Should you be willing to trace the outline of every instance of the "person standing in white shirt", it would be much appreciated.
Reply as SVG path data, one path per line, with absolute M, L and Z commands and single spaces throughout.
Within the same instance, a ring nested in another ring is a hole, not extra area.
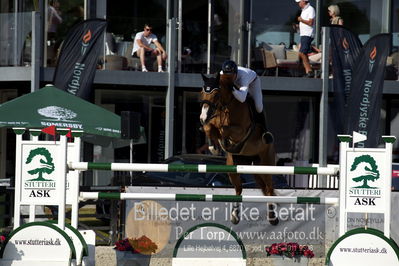
M 49 1 L 48 12 L 48 34 L 50 38 L 55 38 L 56 32 L 57 34 L 57 26 L 63 22 L 62 16 L 61 18 L 60 3 L 59 1 L 51 0 L 53 1 Z
M 250 69 L 238 66 L 237 66 L 235 62 L 231 60 L 228 60 L 223 63 L 221 72 L 219 72 L 223 75 L 234 75 L 234 85 L 233 94 L 236 99 L 240 102 L 245 102 L 248 94 L 251 96 L 254 102 L 256 113 L 254 117 L 256 123 L 259 123 L 262 128 L 263 132 L 262 137 L 264 143 L 268 144 L 273 142 L 273 137 L 271 133 L 267 131 L 265 115 L 263 109 L 263 97 L 260 80 L 257 75 L 256 72 Z
M 299 6 L 302 10 L 301 14 L 298 18 L 300 34 L 300 46 L 299 55 L 302 60 L 304 68 L 306 73 L 305 77 L 312 77 L 314 76 L 307 54 L 311 52 L 311 44 L 313 40 L 314 34 L 314 28 L 315 10 L 310 4 L 308 0 L 295 0 Z
M 161 44 L 158 40 L 156 35 L 152 33 L 152 28 L 149 24 L 145 24 L 143 32 L 139 32 L 135 35 L 132 53 L 133 56 L 139 57 L 143 72 L 148 72 L 145 65 L 145 56 L 156 56 L 158 65 L 158 72 L 164 72 L 162 68 L 162 63 L 167 59 L 167 55 L 164 49 Z M 154 43 L 155 47 L 152 46 Z

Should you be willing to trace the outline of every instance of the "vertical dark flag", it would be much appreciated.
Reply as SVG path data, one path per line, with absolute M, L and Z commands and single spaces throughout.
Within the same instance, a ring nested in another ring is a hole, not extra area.
M 330 26 L 330 35 L 332 55 L 333 86 L 334 88 L 334 103 L 333 107 L 337 116 L 335 120 L 337 123 L 337 132 L 341 134 L 343 133 L 347 133 L 344 127 L 346 124 L 346 112 L 351 85 L 353 78 L 353 71 L 356 60 L 361 52 L 362 46 L 361 42 L 357 36 L 349 30 L 339 25 Z
M 382 94 L 386 63 L 387 57 L 391 51 L 392 39 L 392 34 L 380 34 L 373 37 L 365 44 L 357 61 L 353 73 L 353 80 L 351 85 L 351 89 L 348 101 L 348 133 L 354 131 L 367 136 L 367 140 L 358 144 L 358 147 L 365 147 L 372 148 L 377 147 L 379 140 L 379 130 Z
M 93 82 L 96 69 L 98 63 L 98 59 L 103 50 L 105 29 L 107 24 L 105 20 L 99 19 L 94 19 L 90 20 L 86 20 L 74 26 L 69 32 L 62 46 L 60 54 L 55 71 L 53 84 L 58 88 L 85 99 L 89 98 L 91 91 L 91 86 Z

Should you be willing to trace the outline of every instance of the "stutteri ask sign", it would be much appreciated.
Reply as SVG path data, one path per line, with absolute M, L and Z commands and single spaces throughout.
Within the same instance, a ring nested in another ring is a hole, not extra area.
M 59 160 L 57 145 L 52 144 L 30 145 L 26 144 L 22 145 L 21 176 L 21 185 L 20 190 L 21 204 L 40 204 L 53 205 L 58 202 L 58 196 L 57 179 L 59 180 L 63 173 L 59 171 L 62 162 Z
M 348 212 L 383 213 L 385 209 L 386 199 L 387 196 L 385 192 L 386 183 L 392 177 L 386 168 L 386 157 L 384 151 L 367 152 L 349 151 L 347 153 L 346 183 L 347 181 L 346 198 L 346 207 Z
M 335 265 L 360 265 L 364 266 L 387 265 L 399 265 L 399 248 L 393 240 L 386 237 L 384 235 L 381 231 L 370 228 L 368 229 L 358 228 L 348 232 L 337 240 L 333 245 L 329 251 L 326 258 L 326 265 L 332 266 Z

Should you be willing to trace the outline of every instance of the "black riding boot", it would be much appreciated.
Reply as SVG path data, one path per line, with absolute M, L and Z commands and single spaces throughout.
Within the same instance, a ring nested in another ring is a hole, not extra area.
M 268 144 L 273 143 L 274 139 L 272 134 L 268 131 L 267 130 L 265 115 L 263 111 L 260 113 L 256 112 L 255 121 L 256 123 L 260 125 L 263 132 L 262 137 L 264 143 Z

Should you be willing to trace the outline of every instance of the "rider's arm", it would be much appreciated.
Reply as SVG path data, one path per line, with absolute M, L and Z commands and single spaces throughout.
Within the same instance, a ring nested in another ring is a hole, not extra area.
M 234 83 L 234 85 L 233 94 L 237 100 L 243 103 L 246 99 L 248 92 L 248 88 L 251 83 L 257 76 L 255 72 L 249 69 L 239 68 L 238 71 L 236 79 Z
M 238 89 L 234 88 L 233 90 L 233 94 L 237 100 L 243 103 L 246 99 L 248 91 L 248 87 L 241 87 Z

